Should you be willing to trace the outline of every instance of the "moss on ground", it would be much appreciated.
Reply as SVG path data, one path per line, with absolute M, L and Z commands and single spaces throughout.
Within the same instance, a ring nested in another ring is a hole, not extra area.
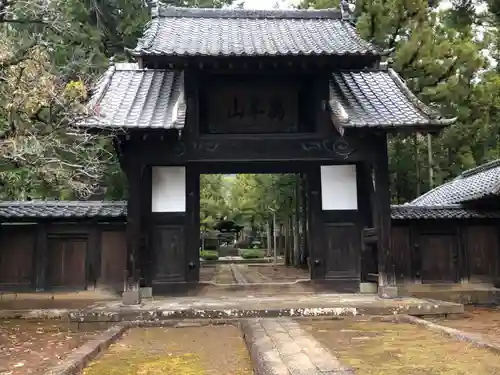
M 491 352 L 428 330 L 422 327 L 402 323 L 341 321 L 318 321 L 304 322 L 303 326 L 338 357 L 341 362 L 353 368 L 357 375 L 468 375 L 500 375 L 500 356 Z
M 121 340 L 111 346 L 100 359 L 92 363 L 84 370 L 83 375 L 243 375 L 253 374 L 247 350 L 237 328 L 232 326 L 208 326 L 206 327 L 172 328 L 135 328 L 128 331 Z
M 133 355 L 130 353 L 124 353 L 121 355 L 109 356 L 103 360 L 92 363 L 89 367 L 84 370 L 83 375 L 171 375 L 183 374 L 184 375 L 200 375 L 205 374 L 204 370 L 199 358 L 193 354 L 159 356 L 159 355 L 152 356 L 141 352 Z

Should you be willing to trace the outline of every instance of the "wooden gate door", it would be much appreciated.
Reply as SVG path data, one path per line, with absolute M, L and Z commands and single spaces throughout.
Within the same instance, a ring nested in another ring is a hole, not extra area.
M 87 251 L 87 238 L 49 237 L 48 242 L 48 256 L 47 279 L 49 287 L 59 287 L 82 288 L 86 288 L 86 277 L 85 270 Z
M 452 283 L 457 281 L 457 269 L 456 238 L 454 234 L 441 234 L 433 233 L 431 234 L 421 234 L 419 237 L 420 241 L 421 259 L 422 264 L 421 271 L 421 278 L 423 283 Z
M 165 225 L 159 224 L 154 226 L 152 234 L 152 243 L 155 262 L 153 266 L 154 282 L 158 284 L 162 283 L 177 282 L 184 281 L 185 275 L 185 271 L 184 262 L 185 258 L 184 251 L 184 230 L 183 226 L 177 225 Z
M 311 167 L 307 175 L 308 204 L 310 223 L 309 234 L 311 249 L 311 277 L 315 279 L 326 279 L 336 292 L 358 292 L 360 283 L 361 243 L 361 231 L 358 218 L 358 210 L 332 210 L 322 206 L 322 185 L 320 167 Z

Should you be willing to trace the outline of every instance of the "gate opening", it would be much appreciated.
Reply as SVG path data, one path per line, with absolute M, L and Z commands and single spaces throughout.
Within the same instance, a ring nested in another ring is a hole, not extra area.
M 200 256 L 200 281 L 218 284 L 241 284 L 286 283 L 310 279 L 307 227 L 308 223 L 306 194 L 302 176 L 298 173 L 276 174 L 249 173 L 245 174 L 200 174 L 200 221 L 199 226 L 200 240 L 199 244 Z

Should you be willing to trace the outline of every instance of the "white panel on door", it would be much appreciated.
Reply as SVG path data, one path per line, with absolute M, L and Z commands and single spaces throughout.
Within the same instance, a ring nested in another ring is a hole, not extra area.
M 321 166 L 321 180 L 322 202 L 322 210 L 358 210 L 358 205 L 357 188 L 356 169 L 356 165 L 333 165 L 331 166 Z
M 185 167 L 152 167 L 152 212 L 186 212 L 186 176 Z

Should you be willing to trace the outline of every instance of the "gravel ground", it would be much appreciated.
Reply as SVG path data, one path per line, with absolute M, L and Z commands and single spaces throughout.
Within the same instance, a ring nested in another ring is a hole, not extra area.
M 78 330 L 71 329 L 68 323 L 57 321 L 33 321 L 17 320 L 7 321 L 0 321 L 0 375 L 12 375 L 31 374 L 42 375 L 50 367 L 62 362 L 67 355 L 75 348 L 81 345 L 101 332 L 100 330 Z

